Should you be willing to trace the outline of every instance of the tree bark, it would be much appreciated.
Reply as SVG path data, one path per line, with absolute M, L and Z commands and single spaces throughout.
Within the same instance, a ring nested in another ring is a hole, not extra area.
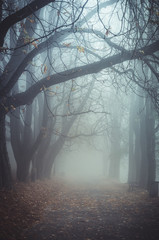
M 11 170 L 8 155 L 6 143 L 5 126 L 5 116 L 1 116 L 0 119 L 0 189 L 5 188 L 9 188 L 9 190 L 12 186 L 12 181 Z

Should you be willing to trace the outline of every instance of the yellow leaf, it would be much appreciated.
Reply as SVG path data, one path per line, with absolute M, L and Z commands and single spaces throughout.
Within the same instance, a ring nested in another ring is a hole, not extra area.
M 28 20 L 32 23 L 34 23 L 34 20 L 29 18 L 26 19 Z
M 28 33 L 25 28 L 23 30 L 25 34 L 29 34 Z
M 77 48 L 80 53 L 83 52 L 84 54 L 84 48 L 81 46 L 77 46 Z
M 45 74 L 47 70 L 47 66 L 45 65 L 44 65 L 44 72 Z
M 42 74 L 46 73 L 47 72 L 47 68 L 46 64 L 42 65 L 44 64 L 41 65 L 41 70 Z M 47 80 L 50 80 L 48 78 L 50 77 L 48 77 Z
M 14 111 L 15 109 L 13 105 L 12 104 L 11 107 Z
M 143 54 L 144 54 L 144 51 L 142 50 L 138 51 Z
M 38 47 L 35 41 L 30 44 L 32 45 L 36 48 L 38 48 Z

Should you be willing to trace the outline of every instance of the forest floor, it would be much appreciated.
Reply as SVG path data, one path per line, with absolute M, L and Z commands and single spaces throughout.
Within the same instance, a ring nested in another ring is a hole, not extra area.
M 26 184 L 18 183 L 15 184 L 12 191 L 0 191 L 0 240 L 55 240 L 120 240 L 159 240 L 159 198 L 149 198 L 148 193 L 142 190 L 136 189 L 132 192 L 128 192 L 128 185 L 104 181 L 82 184 L 78 185 L 57 179 L 52 180 Z

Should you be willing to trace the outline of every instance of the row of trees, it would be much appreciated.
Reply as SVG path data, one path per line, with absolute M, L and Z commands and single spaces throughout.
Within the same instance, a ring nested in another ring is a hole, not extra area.
M 33 0 L 21 2 L 7 0 L 0 3 L 0 33 L 0 56 L 1 60 L 0 67 L 0 187 L 10 187 L 12 183 L 10 165 L 7 150 L 5 126 L 9 125 L 12 147 L 17 166 L 17 178 L 21 181 L 26 181 L 28 177 L 30 166 L 32 166 L 32 179 L 49 177 L 55 157 L 63 146 L 71 127 L 80 113 L 92 111 L 91 107 L 86 103 L 97 95 L 93 95 L 95 87 L 94 82 L 99 80 L 100 84 L 97 91 L 111 84 L 118 90 L 125 88 L 125 93 L 133 91 L 137 96 L 132 98 L 130 113 L 129 149 L 129 181 L 139 181 L 147 189 L 155 179 L 155 135 L 158 112 L 158 56 L 159 44 L 158 31 L 159 5 L 157 1 L 130 1 L 126 0 L 121 2 L 117 0 L 101 1 L 86 0 L 65 2 Z M 118 178 L 119 174 L 119 153 L 121 148 L 120 133 L 121 121 L 118 109 L 114 106 L 111 113 L 111 131 L 112 141 L 110 157 L 110 176 Z M 93 74 L 93 80 L 88 76 Z

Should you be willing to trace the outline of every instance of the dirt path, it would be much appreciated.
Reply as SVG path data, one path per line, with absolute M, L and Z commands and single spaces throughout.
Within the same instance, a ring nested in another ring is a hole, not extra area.
M 91 185 L 79 186 L 67 184 L 63 184 L 54 197 L 54 204 L 48 205 L 43 213 L 43 217 L 39 223 L 34 225 L 31 229 L 25 231 L 24 239 L 29 240 L 58 240 L 115 240 L 119 239 L 124 240 L 159 240 L 159 203 L 158 199 L 150 199 L 145 191 L 138 190 L 128 193 L 126 185 L 118 184 L 104 184 L 96 185 L 98 184 Z

